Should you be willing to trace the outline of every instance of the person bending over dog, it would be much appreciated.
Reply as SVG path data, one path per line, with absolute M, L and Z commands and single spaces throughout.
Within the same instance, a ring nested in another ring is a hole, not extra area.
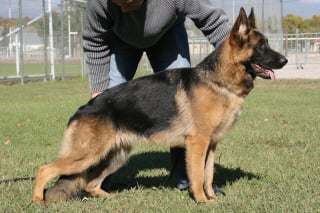
M 90 90 L 92 98 L 106 89 L 130 80 L 133 78 L 142 55 L 145 52 L 149 60 L 154 72 L 170 69 L 185 67 L 190 67 L 190 60 L 188 40 L 186 30 L 184 24 L 186 17 L 190 18 L 206 37 L 210 43 L 215 46 L 224 40 L 231 28 L 228 22 L 228 18 L 223 10 L 216 8 L 207 0 L 169 0 L 165 1 L 153 0 L 97 0 L 93 1 L 87 1 L 87 6 L 86 21 L 83 36 L 84 51 L 86 55 L 86 62 L 88 70 Z M 188 182 L 185 165 L 185 150 L 182 148 L 171 148 L 170 151 L 172 164 L 172 169 L 171 173 L 172 181 L 178 189 L 186 189 L 188 186 Z

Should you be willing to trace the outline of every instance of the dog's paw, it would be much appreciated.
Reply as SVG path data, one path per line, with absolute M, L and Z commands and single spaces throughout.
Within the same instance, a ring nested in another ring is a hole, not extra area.
M 38 197 L 33 197 L 32 202 L 37 205 L 42 206 L 46 206 L 46 204 L 44 200 Z
M 225 196 L 226 194 L 221 188 L 216 185 L 213 185 L 214 193 L 217 195 L 221 195 Z
M 206 198 L 204 199 L 196 200 L 197 203 L 212 204 L 213 204 L 215 200 L 210 198 Z

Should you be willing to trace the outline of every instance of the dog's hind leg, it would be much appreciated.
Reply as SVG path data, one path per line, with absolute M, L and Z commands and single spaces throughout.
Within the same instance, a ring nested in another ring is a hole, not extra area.
M 213 189 L 214 168 L 214 153 L 216 148 L 216 144 L 213 144 L 209 146 L 207 153 L 205 167 L 204 185 L 204 189 L 206 194 L 209 199 L 213 199 L 215 197 L 215 193 Z
M 110 150 L 107 156 L 98 165 L 91 168 L 81 174 L 79 174 L 68 176 L 61 176 L 54 185 L 50 188 L 45 190 L 45 201 L 46 203 L 66 201 L 74 196 L 82 190 L 84 190 L 92 196 L 95 197 L 109 197 L 112 195 L 101 189 L 101 185 L 104 179 L 108 176 L 114 173 L 127 161 L 131 148 L 129 147 L 121 147 Z
M 84 190 L 94 197 L 110 197 L 111 195 L 112 194 L 108 193 L 102 189 L 101 188 L 102 183 L 105 178 L 110 175 L 114 173 L 126 163 L 128 159 L 129 154 L 131 150 L 131 147 L 127 146 L 121 146 L 123 147 L 118 147 L 113 149 L 109 152 L 107 156 L 98 166 L 98 167 L 93 168 L 88 172 L 88 176 L 87 178 L 88 182 L 85 187 Z
M 43 190 L 45 186 L 49 181 L 58 176 L 63 175 L 70 175 L 74 174 L 81 173 L 87 169 L 93 164 L 99 160 L 97 158 L 95 162 L 92 162 L 92 159 L 87 156 L 82 156 L 79 157 L 81 158 L 72 158 L 68 157 L 64 158 L 60 158 L 53 162 L 53 163 L 42 166 L 39 168 L 36 176 L 35 183 L 34 193 L 33 197 L 33 201 L 40 204 L 44 201 L 43 198 Z
M 208 138 L 200 135 L 196 135 L 194 136 L 187 136 L 186 141 L 186 149 L 187 171 L 190 183 L 190 188 L 192 195 L 193 193 L 194 199 L 198 202 L 210 202 L 207 198 L 204 191 L 204 173 L 206 153 L 208 148 L 209 142 L 209 136 Z
M 98 164 L 105 157 L 115 141 L 115 132 L 111 126 L 92 119 L 92 120 L 86 119 L 88 120 L 76 121 L 71 124 L 66 131 L 64 140 L 62 145 L 62 149 L 60 157 L 52 163 L 40 167 L 38 170 L 35 181 L 35 185 L 33 197 L 33 202 L 41 204 L 44 204 L 43 191 L 46 184 L 52 179 L 61 175 L 70 175 L 79 174 L 84 172 L 91 167 Z

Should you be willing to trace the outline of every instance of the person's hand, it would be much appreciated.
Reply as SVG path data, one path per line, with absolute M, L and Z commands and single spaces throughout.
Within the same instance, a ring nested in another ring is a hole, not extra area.
M 95 92 L 90 94 L 91 98 L 93 98 L 100 94 L 102 92 Z

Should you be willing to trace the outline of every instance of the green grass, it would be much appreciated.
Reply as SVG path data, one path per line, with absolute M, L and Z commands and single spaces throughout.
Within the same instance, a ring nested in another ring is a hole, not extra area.
M 28 76 L 37 75 L 44 75 L 45 73 L 45 65 L 43 64 L 25 64 L 24 63 L 23 68 L 24 75 Z M 65 63 L 64 66 L 64 76 L 68 77 L 81 76 L 82 74 L 82 67 L 80 63 Z M 12 64 L 6 63 L 1 63 L 0 70 L 0 77 L 9 76 L 17 76 L 16 72 L 16 65 L 11 63 Z M 62 73 L 62 68 L 61 64 L 55 64 L 55 74 L 58 79 L 61 79 Z M 140 73 L 144 73 L 146 69 L 146 68 L 143 64 L 139 64 L 137 71 L 138 75 Z M 47 74 L 50 74 L 50 65 L 47 65 Z
M 44 75 L 45 73 L 45 65 L 43 64 L 25 64 L 24 63 L 23 68 L 24 75 Z M 66 63 L 64 67 L 65 71 L 65 76 L 81 76 L 82 72 L 81 64 L 71 64 Z M 6 64 L 2 63 L 0 69 L 0 76 L 16 76 L 16 65 L 14 64 Z M 61 69 L 62 69 L 60 64 L 55 64 L 55 74 L 57 77 L 61 77 L 62 73 Z M 47 71 L 49 75 L 50 73 L 50 67 L 48 64 Z
M 320 80 L 279 80 L 274 82 L 258 80 L 252 93 L 248 96 L 240 119 L 225 139 L 218 145 L 216 159 L 216 175 L 215 182 L 226 192 L 226 196 L 219 196 L 214 205 L 197 204 L 190 197 L 187 191 L 180 191 L 170 187 L 166 183 L 171 165 L 168 148 L 152 145 L 139 145 L 134 148 L 130 161 L 113 177 L 111 190 L 117 195 L 112 199 L 90 199 L 86 202 L 74 201 L 49 205 L 46 209 L 31 204 L 33 181 L 27 180 L 0 184 L 0 212 L 300 212 L 319 212 L 320 206 L 320 106 Z M 72 80 L 41 83 L 29 83 L 25 85 L 0 86 L 0 180 L 24 177 L 33 177 L 38 167 L 53 160 L 56 156 L 65 126 L 72 113 L 89 99 L 87 79 L 77 78 Z

